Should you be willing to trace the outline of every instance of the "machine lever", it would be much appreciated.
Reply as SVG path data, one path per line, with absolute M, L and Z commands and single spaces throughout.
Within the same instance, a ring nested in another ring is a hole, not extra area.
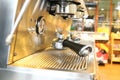
M 88 54 L 92 52 L 92 46 L 90 45 L 86 45 L 75 43 L 66 39 L 66 40 L 63 41 L 63 46 L 66 47 L 67 47 L 76 52 L 76 54 L 80 55 L 78 56 L 83 56 L 83 57 L 88 55 Z

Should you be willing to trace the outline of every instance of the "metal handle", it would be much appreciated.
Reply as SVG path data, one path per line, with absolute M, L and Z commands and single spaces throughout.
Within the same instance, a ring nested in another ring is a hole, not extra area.
M 64 47 L 68 47 L 73 50 L 80 56 L 86 56 L 90 53 L 92 52 L 92 47 L 90 45 L 86 45 L 75 43 L 66 39 L 66 40 L 63 41 L 63 45 Z

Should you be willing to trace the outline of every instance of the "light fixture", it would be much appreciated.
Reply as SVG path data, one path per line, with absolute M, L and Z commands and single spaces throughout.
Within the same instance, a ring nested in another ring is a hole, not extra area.
M 92 7 L 88 7 L 89 10 L 92 10 Z
M 104 8 L 101 8 L 101 11 L 104 11 Z
M 116 9 L 115 7 L 116 10 L 120 10 L 120 2 L 118 2 L 117 5 Z
M 119 10 L 120 10 L 120 6 L 118 6 L 114 9 Z

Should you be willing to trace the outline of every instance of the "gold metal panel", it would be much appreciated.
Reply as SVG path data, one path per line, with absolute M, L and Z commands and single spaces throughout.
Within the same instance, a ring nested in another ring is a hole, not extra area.
M 67 48 L 62 50 L 57 50 L 52 48 L 48 48 L 50 49 L 47 49 L 41 52 L 38 52 L 34 54 L 20 60 L 15 62 L 16 63 L 11 64 L 14 66 L 19 66 L 32 68 L 47 69 L 62 70 L 77 71 L 79 71 L 87 69 L 88 65 L 88 56 L 86 57 L 81 57 L 76 54 L 76 53 L 71 50 Z
M 32 16 L 32 11 L 35 5 L 36 0 L 33 0 L 30 4 L 27 10 L 23 16 L 21 21 L 20 22 L 20 23 L 16 31 L 13 42 L 12 43 L 14 44 L 11 44 L 11 49 L 9 57 L 9 63 L 11 63 L 23 58 L 32 54 L 39 50 L 40 51 L 50 46 L 51 46 L 52 42 L 52 40 L 56 37 L 55 32 L 57 28 L 61 28 L 63 31 L 63 32 L 65 35 L 68 34 L 71 23 L 72 22 L 71 19 L 66 19 L 65 21 L 62 17 L 58 16 L 53 16 L 51 15 L 46 11 L 45 10 L 39 11 L 35 14 L 37 15 Z M 46 22 L 46 25 L 45 30 L 43 34 L 37 35 L 35 30 L 28 30 L 31 29 L 35 29 L 36 20 L 39 16 L 43 16 Z M 19 1 L 17 14 L 15 15 L 17 16 L 20 10 L 18 9 L 20 9 L 22 4 L 23 4 L 24 0 L 20 1 Z

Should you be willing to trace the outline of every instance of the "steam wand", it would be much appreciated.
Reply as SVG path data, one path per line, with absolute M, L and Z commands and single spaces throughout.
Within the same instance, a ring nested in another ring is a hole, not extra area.
M 13 38 L 13 35 L 16 29 L 17 28 L 20 21 L 23 15 L 27 8 L 30 3 L 31 0 L 25 0 L 25 1 L 21 10 L 15 22 L 15 24 L 14 24 L 10 34 L 7 36 L 6 40 L 6 44 L 10 44 Z

